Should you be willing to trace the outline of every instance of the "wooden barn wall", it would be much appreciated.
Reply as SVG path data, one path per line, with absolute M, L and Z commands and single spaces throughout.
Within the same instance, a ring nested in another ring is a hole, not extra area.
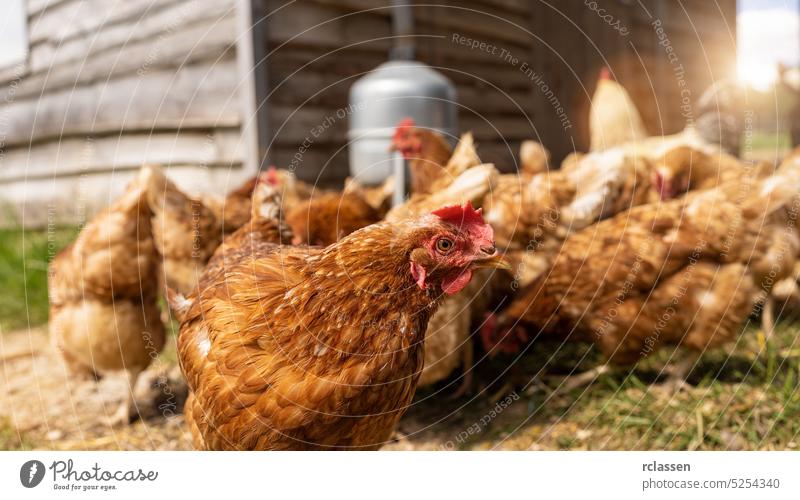
M 115 197 L 144 162 L 171 165 L 170 175 L 190 191 L 220 191 L 240 180 L 244 154 L 239 131 L 242 106 L 234 45 L 237 31 L 234 0 L 208 2 L 201 0 L 28 0 L 29 57 L 23 68 L 0 71 L 0 123 L 3 129 L 0 163 L 0 196 L 27 225 L 80 221 Z
M 700 0 L 667 1 L 573 0 L 450 0 L 415 7 L 417 57 L 445 73 L 458 87 L 460 129 L 475 132 L 482 158 L 510 171 L 514 168 L 520 140 L 537 138 L 551 149 L 556 162 L 573 150 L 585 150 L 588 144 L 588 109 L 599 68 L 608 64 L 618 79 L 629 89 L 652 133 L 670 133 L 680 130 L 686 122 L 680 107 L 683 84 L 694 101 L 713 80 L 731 75 L 735 51 L 735 0 L 712 2 Z M 259 66 L 269 83 L 268 102 L 269 160 L 283 167 L 295 163 L 299 177 L 325 184 L 339 183 L 347 173 L 346 120 L 337 118 L 337 110 L 346 109 L 348 88 L 357 78 L 386 60 L 391 44 L 391 22 L 387 0 L 305 0 L 289 4 L 284 0 L 257 0 L 263 20 L 263 48 L 267 62 Z M 497 49 L 471 49 L 452 40 L 456 34 L 480 41 Z M 678 60 L 670 61 L 657 29 L 658 20 Z M 327 122 L 324 132 L 302 147 L 312 128 Z

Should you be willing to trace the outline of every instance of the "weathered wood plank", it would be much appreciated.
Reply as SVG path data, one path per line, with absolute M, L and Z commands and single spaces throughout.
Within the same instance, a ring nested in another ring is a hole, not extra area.
M 26 12 L 29 17 L 33 16 L 39 13 L 43 10 L 47 8 L 54 8 L 59 5 L 67 3 L 75 0 L 26 0 Z
M 231 43 L 235 42 L 236 32 L 229 23 L 224 23 L 218 31 L 226 33 L 224 38 L 217 33 L 207 33 L 214 30 L 214 25 L 226 18 L 233 17 L 233 7 L 226 2 L 214 3 L 200 10 L 194 2 L 166 3 L 152 10 L 142 9 L 140 15 L 99 25 L 92 31 L 80 33 L 65 40 L 47 40 L 31 45 L 30 52 L 32 72 L 50 71 L 54 66 L 76 63 L 75 67 L 85 66 L 91 59 L 110 52 L 120 58 L 128 50 L 134 50 L 141 46 L 146 48 L 137 52 L 153 58 L 174 59 L 187 52 L 187 46 L 180 44 L 181 39 L 207 44 L 209 36 L 226 39 Z
M 234 56 L 235 20 L 231 15 L 218 20 L 209 19 L 187 28 L 143 39 L 138 42 L 111 48 L 91 55 L 80 62 L 55 62 L 60 58 L 58 47 L 48 56 L 40 53 L 38 61 L 31 61 L 31 74 L 22 80 L 16 94 L 17 99 L 35 98 L 40 95 L 125 75 L 140 75 L 160 69 L 174 68 L 194 62 Z
M 13 102 L 0 108 L 0 114 L 8 125 L 5 141 L 6 145 L 17 145 L 60 137 L 158 129 L 205 128 L 224 126 L 238 126 L 240 119 L 240 103 L 237 96 L 238 77 L 235 60 L 226 60 L 214 65 L 204 64 L 194 65 L 99 83 L 79 88 L 46 94 L 40 99 Z
M 267 30 L 270 41 L 278 45 L 282 44 L 334 49 L 353 44 L 365 45 L 364 49 L 388 51 L 391 46 L 390 20 L 385 9 L 371 10 L 359 12 L 344 12 L 334 7 L 309 3 L 298 3 L 276 11 L 269 17 Z M 447 39 L 455 32 L 475 37 L 481 40 L 506 44 L 510 47 L 522 48 L 527 46 L 530 35 L 517 27 L 527 22 L 525 16 L 513 16 L 510 20 L 457 7 L 438 6 L 426 8 L 423 16 L 421 8 L 417 8 L 415 32 L 420 37 L 436 35 Z
M 0 227 L 17 226 L 23 225 L 27 228 L 45 227 L 50 224 L 83 224 L 99 211 L 106 207 L 122 193 L 129 182 L 138 174 L 139 165 L 131 168 L 51 178 L 39 178 L 0 184 L 0 197 L 4 210 L 0 211 Z M 200 166 L 172 164 L 167 170 L 167 175 L 184 191 L 193 195 L 205 193 L 223 194 L 238 186 L 251 174 L 239 166 L 210 166 L 206 168 Z
M 269 100 L 274 104 L 326 107 L 332 111 L 347 104 L 349 89 L 355 79 L 343 77 L 338 74 L 306 70 L 295 73 L 291 70 L 276 65 L 271 67 L 272 87 Z M 469 75 L 469 78 L 456 79 L 460 84 L 457 90 L 459 104 L 476 112 L 511 113 L 522 113 L 532 108 L 533 100 L 527 87 L 521 89 L 504 86 L 492 87 L 481 81 L 478 75 Z
M 202 3 L 198 0 L 80 0 L 55 3 L 29 16 L 29 38 L 31 45 L 46 41 L 58 44 L 77 38 L 87 38 L 99 31 L 120 24 L 131 26 L 143 18 L 183 3 L 196 11 L 204 6 L 209 7 L 208 3 Z M 230 4 L 230 0 L 219 0 L 220 4 Z
M 77 138 L 43 143 L 32 148 L 20 147 L 7 149 L 0 163 L 0 183 L 33 178 L 61 176 L 129 168 L 146 163 L 165 164 L 169 163 L 206 165 L 237 164 L 243 161 L 239 128 L 227 129 L 216 129 L 205 132 L 164 132 L 149 134 L 126 134 L 115 136 Z

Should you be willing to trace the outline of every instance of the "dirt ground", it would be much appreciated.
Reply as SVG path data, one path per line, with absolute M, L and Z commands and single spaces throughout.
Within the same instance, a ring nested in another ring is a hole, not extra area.
M 70 376 L 59 356 L 51 348 L 45 327 L 32 330 L 9 333 L 0 336 L 0 358 L 3 362 L 0 380 L 0 425 L 5 421 L 5 440 L 10 442 L 4 447 L 30 448 L 60 450 L 89 450 L 100 449 L 123 450 L 172 450 L 191 449 L 190 437 L 184 428 L 182 415 L 142 420 L 123 428 L 114 428 L 104 423 L 104 416 L 113 414 L 125 396 L 127 382 L 124 376 L 108 376 L 99 381 L 91 380 L 77 380 Z M 141 377 L 137 388 L 153 380 L 157 374 L 167 372 L 171 367 L 160 357 Z M 166 406 L 162 414 L 170 414 Z
M 568 449 L 796 449 L 800 430 L 800 370 L 797 329 L 782 329 L 779 336 L 784 346 L 767 357 L 758 354 L 758 336 L 754 331 L 746 332 L 736 354 L 726 350 L 708 354 L 689 379 L 695 386 L 676 394 L 662 390 L 656 382 L 660 374 L 647 365 L 601 378 L 591 387 L 554 395 L 551 382 L 561 369 L 551 367 L 547 377 L 531 377 L 542 357 L 535 353 L 515 365 L 479 362 L 473 395 L 455 400 L 448 396 L 460 382 L 457 378 L 433 387 L 419 389 L 414 403 L 400 423 L 396 441 L 383 447 L 388 450 L 510 449 L 515 450 Z M 124 376 L 107 376 L 100 381 L 72 379 L 48 341 L 46 328 L 0 334 L 0 449 L 97 450 L 191 450 L 191 441 L 181 416 L 182 384 L 176 363 L 174 337 L 137 384 L 137 399 L 144 417 L 127 426 L 114 428 L 104 423 L 104 416 L 113 413 L 127 392 Z M 577 359 L 591 359 L 583 346 L 561 353 L 571 371 Z M 548 363 L 559 363 L 547 352 Z

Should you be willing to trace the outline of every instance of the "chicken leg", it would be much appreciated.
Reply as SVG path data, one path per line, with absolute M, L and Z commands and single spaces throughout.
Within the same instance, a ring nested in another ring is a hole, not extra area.
M 611 368 L 609 364 L 605 363 L 587 371 L 566 377 L 554 392 L 554 394 L 565 393 L 580 387 L 591 385 L 599 377 L 610 372 Z
M 667 366 L 664 370 L 668 375 L 661 385 L 662 388 L 669 392 L 676 393 L 693 386 L 686 381 L 688 375 L 695 366 L 701 355 L 700 351 L 691 351 L 681 360 L 671 365 Z
M 768 343 L 774 331 L 775 325 L 774 313 L 775 300 L 772 294 L 768 294 L 765 300 L 761 316 L 762 329 L 764 333 L 765 339 Z
M 139 376 L 142 370 L 133 370 L 131 371 L 126 371 L 127 386 L 126 395 L 115 412 L 110 415 L 106 415 L 103 419 L 104 424 L 112 427 L 123 426 L 131 423 L 131 418 L 138 415 L 138 410 L 134 396 L 134 389 Z
M 467 339 L 467 343 L 462 350 L 462 362 L 463 378 L 461 383 L 454 393 L 449 397 L 452 399 L 457 399 L 470 393 L 473 385 L 474 355 L 474 348 L 472 344 L 471 339 Z

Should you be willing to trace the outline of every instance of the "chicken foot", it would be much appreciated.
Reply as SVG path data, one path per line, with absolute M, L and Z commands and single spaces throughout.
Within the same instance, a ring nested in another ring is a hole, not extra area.
M 126 371 L 127 381 L 126 395 L 116 411 L 110 415 L 106 415 L 103 419 L 103 424 L 113 427 L 127 425 L 131 422 L 131 418 L 139 415 L 134 396 L 134 390 L 136 382 L 141 372 L 139 369 L 135 371 Z
M 681 360 L 676 363 L 667 366 L 664 370 L 668 376 L 660 386 L 669 392 L 675 393 L 691 387 L 692 386 L 686 380 L 688 375 L 695 366 L 701 355 L 699 351 L 691 351 Z
M 580 387 L 591 385 L 598 378 L 602 375 L 609 373 L 611 370 L 611 366 L 607 363 L 605 363 L 587 371 L 566 377 L 554 392 L 554 394 L 567 392 Z
M 449 398 L 454 400 L 470 393 L 473 387 L 474 353 L 474 348 L 472 344 L 471 339 L 467 339 L 467 343 L 462 351 L 462 362 L 463 378 L 461 383 L 454 393 Z

